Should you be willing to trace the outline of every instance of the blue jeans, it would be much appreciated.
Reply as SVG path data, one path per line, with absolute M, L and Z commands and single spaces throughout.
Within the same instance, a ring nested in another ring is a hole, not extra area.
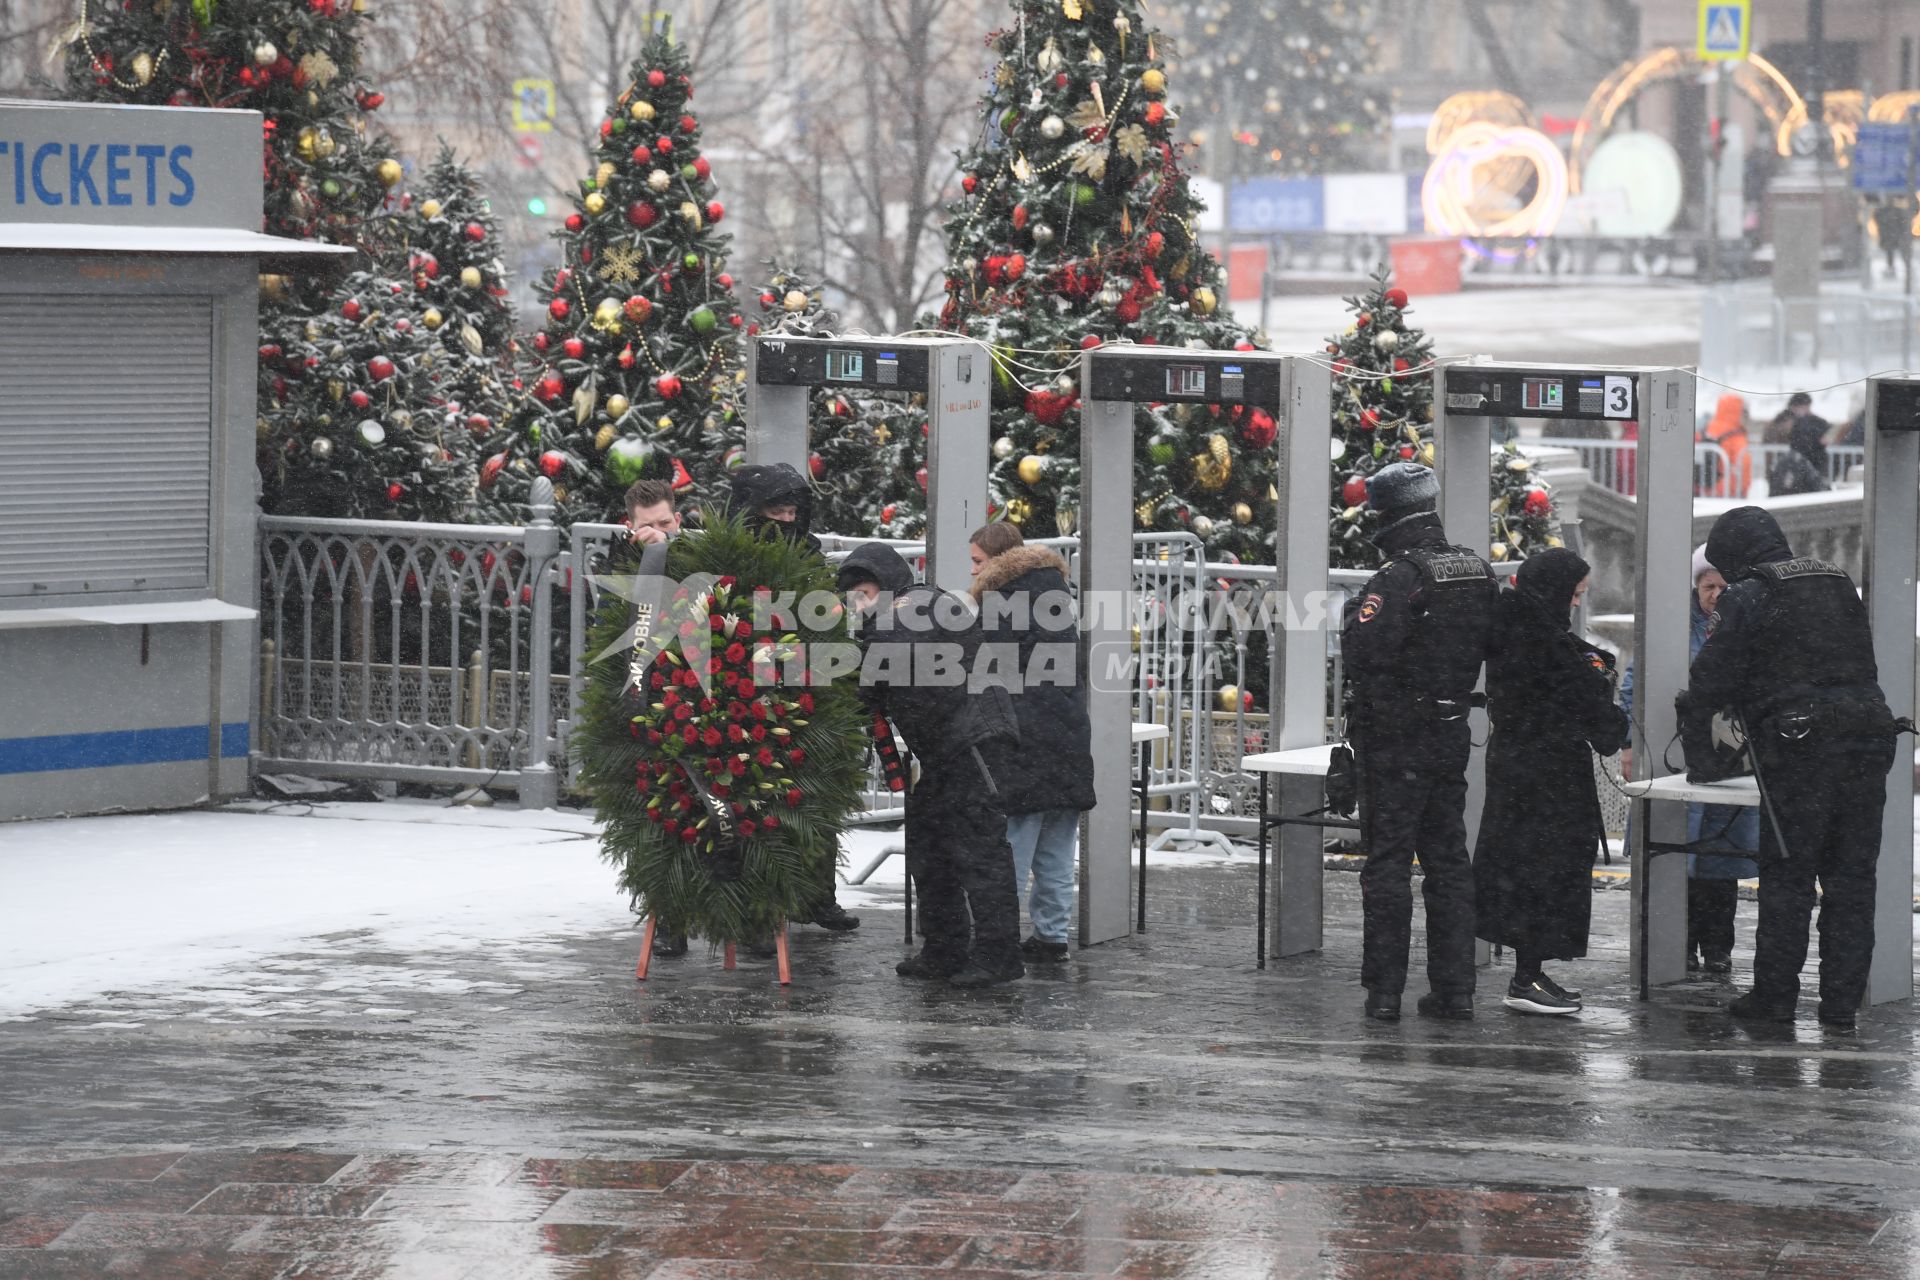
M 1008 815 L 1006 836 L 1013 850 L 1016 890 L 1026 903 L 1035 936 L 1048 942 L 1067 943 L 1076 879 L 1076 848 L 1080 811 L 1070 809 Z

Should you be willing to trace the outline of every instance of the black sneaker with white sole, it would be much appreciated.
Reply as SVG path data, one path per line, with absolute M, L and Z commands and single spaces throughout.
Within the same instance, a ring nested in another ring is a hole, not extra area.
M 1539 983 L 1550 993 L 1562 999 L 1569 1000 L 1577 1004 L 1582 1001 L 1582 993 L 1580 989 L 1563 987 L 1543 972 L 1537 976 Z
M 1537 978 L 1523 983 L 1518 978 L 1510 982 L 1503 1004 L 1508 1008 L 1523 1013 L 1550 1015 L 1567 1015 L 1577 1013 L 1582 1009 L 1578 1001 L 1554 994 L 1542 979 Z

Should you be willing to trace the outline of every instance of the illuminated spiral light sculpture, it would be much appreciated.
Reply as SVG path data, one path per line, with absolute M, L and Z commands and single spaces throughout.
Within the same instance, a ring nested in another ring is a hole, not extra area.
M 1471 251 L 1500 258 L 1513 256 L 1475 243 L 1486 238 L 1528 240 L 1527 253 L 1538 238 L 1552 234 L 1564 211 L 1569 190 L 1566 161 L 1553 141 L 1535 129 L 1475 120 L 1453 129 L 1430 165 L 1422 187 L 1422 208 L 1430 229 L 1466 240 Z M 1532 197 L 1519 203 L 1528 176 L 1534 180 Z M 1517 167 L 1523 177 L 1516 183 L 1504 177 Z

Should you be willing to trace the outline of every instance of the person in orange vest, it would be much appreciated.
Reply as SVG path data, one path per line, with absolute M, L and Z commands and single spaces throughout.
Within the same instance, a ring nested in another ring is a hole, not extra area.
M 1752 459 L 1750 454 L 1746 404 L 1741 396 L 1729 393 L 1719 398 L 1712 418 L 1701 435 L 1704 441 L 1718 445 L 1725 455 L 1725 463 L 1716 458 L 1703 464 L 1701 482 L 1696 486 L 1699 496 L 1726 498 L 1745 498 L 1751 482 Z

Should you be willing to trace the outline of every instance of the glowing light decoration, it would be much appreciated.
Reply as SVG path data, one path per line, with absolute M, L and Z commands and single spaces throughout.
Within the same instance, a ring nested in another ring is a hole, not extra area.
M 1430 165 L 1422 189 L 1422 206 L 1429 228 L 1444 234 L 1465 237 L 1521 239 L 1551 235 L 1564 211 L 1568 194 L 1568 168 L 1557 146 L 1538 130 L 1473 121 L 1453 129 Z M 1534 178 L 1532 198 L 1521 204 L 1516 190 L 1490 179 L 1523 160 Z
M 1606 137 L 1620 111 L 1645 89 L 1668 81 L 1696 81 L 1705 67 L 1690 49 L 1671 45 L 1620 65 L 1593 90 L 1575 128 L 1569 155 L 1570 191 L 1581 192 L 1586 163 L 1599 143 Z M 1775 132 L 1797 108 L 1804 115 L 1804 101 L 1779 69 L 1758 54 L 1750 54 L 1746 61 L 1723 63 L 1735 87 L 1758 106 Z
M 1429 155 L 1439 155 L 1455 130 L 1468 123 L 1481 122 L 1505 126 L 1535 128 L 1537 123 L 1528 104 L 1512 94 L 1500 91 L 1469 91 L 1455 94 L 1443 101 L 1435 110 L 1428 126 L 1426 148 Z

